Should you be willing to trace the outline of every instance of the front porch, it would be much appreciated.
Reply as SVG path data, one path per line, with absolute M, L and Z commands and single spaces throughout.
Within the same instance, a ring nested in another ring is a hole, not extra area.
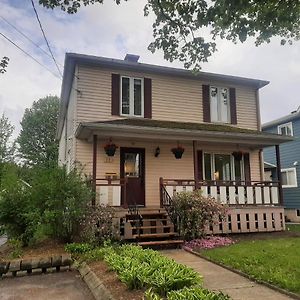
M 280 172 L 277 173 L 276 181 L 269 182 L 263 181 L 263 170 L 261 150 L 265 145 L 272 145 L 276 147 L 278 171 L 280 168 L 279 144 L 290 138 L 235 127 L 220 125 L 215 126 L 203 124 L 165 122 L 150 120 L 116 120 L 104 122 L 80 124 L 77 131 L 78 144 L 92 157 L 91 168 L 86 173 L 91 173 L 96 196 L 93 202 L 111 205 L 117 208 L 119 217 L 127 220 L 128 214 L 127 208 L 137 206 L 140 214 L 153 213 L 163 213 L 167 215 L 167 208 L 175 193 L 182 191 L 191 191 L 200 188 L 204 194 L 215 198 L 221 203 L 229 206 L 227 219 L 221 222 L 212 228 L 206 228 L 209 233 L 226 233 L 270 231 L 284 230 L 284 221 L 282 203 L 282 193 Z M 112 142 L 119 147 L 112 158 L 107 156 L 103 149 L 108 141 Z M 176 159 L 170 150 L 178 144 L 184 149 L 182 159 Z M 166 226 L 156 222 L 154 227 Z M 148 234 L 152 234 L 152 228 L 148 230 Z

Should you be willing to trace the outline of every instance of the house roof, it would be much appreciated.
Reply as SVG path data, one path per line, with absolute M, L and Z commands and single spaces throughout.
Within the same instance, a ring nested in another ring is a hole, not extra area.
M 88 55 L 73 53 L 66 53 L 65 58 L 63 79 L 61 93 L 61 103 L 58 123 L 57 138 L 60 138 L 63 126 L 64 119 L 67 109 L 74 76 L 75 68 L 77 64 L 98 66 L 121 70 L 136 71 L 148 73 L 155 73 L 167 75 L 194 79 L 196 78 L 208 81 L 216 81 L 223 82 L 227 84 L 238 84 L 252 87 L 258 89 L 268 84 L 268 81 L 228 75 L 204 72 L 195 73 L 189 70 L 170 67 L 167 67 L 124 60 Z
M 297 110 L 292 112 L 289 114 L 277 119 L 271 121 L 263 124 L 262 127 L 262 129 L 264 129 L 277 125 L 289 122 L 295 119 L 300 118 L 300 105 Z
M 196 123 L 166 121 L 162 121 L 146 119 L 120 119 L 108 121 L 92 122 L 88 122 L 80 123 L 76 131 L 76 137 L 80 139 L 85 139 L 90 140 L 93 133 L 106 138 L 114 136 L 117 137 L 132 137 L 144 139 L 175 140 L 193 140 L 207 142 L 228 143 L 232 143 L 244 145 L 250 145 L 254 148 L 260 148 L 264 146 L 269 146 L 278 144 L 293 140 L 291 136 L 283 136 L 276 134 L 262 132 L 260 131 L 240 128 L 227 125 Z

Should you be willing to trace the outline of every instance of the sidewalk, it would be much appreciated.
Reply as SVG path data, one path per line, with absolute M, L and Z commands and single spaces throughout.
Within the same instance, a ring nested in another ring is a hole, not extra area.
M 256 283 L 246 278 L 199 257 L 183 250 L 166 250 L 161 252 L 161 253 L 173 259 L 179 263 L 184 264 L 192 268 L 203 276 L 204 287 L 210 289 L 210 290 L 221 291 L 229 295 L 234 300 L 258 300 L 262 299 L 267 300 L 286 300 L 293 299 L 289 297 L 262 285 Z

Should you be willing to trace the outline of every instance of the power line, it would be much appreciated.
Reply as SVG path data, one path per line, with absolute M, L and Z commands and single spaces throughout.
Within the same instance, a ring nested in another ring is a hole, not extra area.
M 24 37 L 34 45 L 38 48 L 45 54 L 49 57 L 51 58 L 51 55 L 42 48 L 31 39 L 25 34 L 15 26 L 12 24 L 6 19 L 2 16 L 0 14 L 0 18 L 9 25 L 13 28 L 20 34 Z
M 37 63 L 44 68 L 53 75 L 57 78 L 60 79 L 60 77 L 49 69 L 49 68 L 44 65 L 35 58 L 30 54 L 23 49 L 14 42 L 9 38 L 2 33 L 0 31 L 0 35 L 2 36 L 8 41 L 16 47 L 26 55 L 36 62 Z
M 34 0 L 31 0 L 31 3 L 34 11 L 42 33 L 45 40 L 50 53 L 53 60 L 61 77 L 63 77 L 62 72 L 61 72 L 59 67 L 53 54 L 48 41 L 47 39 L 44 31 L 39 17 L 33 1 Z

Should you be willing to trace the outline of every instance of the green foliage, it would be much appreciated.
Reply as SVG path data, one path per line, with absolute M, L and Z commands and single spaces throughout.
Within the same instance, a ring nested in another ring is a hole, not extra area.
M 72 241 L 75 237 L 79 235 L 80 222 L 85 217 L 86 208 L 92 197 L 92 191 L 90 187 L 82 177 L 81 173 L 75 169 L 67 174 L 65 168 L 55 167 L 57 168 L 45 169 L 41 169 L 37 171 L 32 181 L 31 201 L 33 202 L 35 207 L 38 208 L 42 216 L 42 222 L 49 225 L 52 237 L 58 238 L 66 242 Z
M 10 239 L 8 243 L 9 243 L 9 245 L 12 249 L 11 251 L 10 258 L 14 259 L 18 258 L 22 256 L 22 248 L 23 244 L 22 241 L 21 241 L 17 239 Z
M 86 212 L 87 205 L 91 200 L 93 194 L 90 187 L 82 177 L 79 171 L 74 170 L 67 174 L 65 168 L 36 169 L 30 181 L 30 185 L 18 177 L 17 169 L 10 166 L 10 168 L 7 167 L 0 192 L 0 222 L 9 236 L 13 238 L 21 239 L 25 245 L 46 234 L 52 237 L 68 242 L 72 241 L 79 233 L 80 223 Z
M 186 286 L 192 286 L 201 282 L 201 278 L 199 274 L 186 266 L 178 264 L 173 260 L 161 255 L 157 252 L 153 250 L 144 250 L 139 247 L 131 245 L 124 245 L 114 250 L 108 251 L 105 255 L 104 259 L 112 270 L 116 271 L 121 281 L 125 283 L 129 289 L 139 289 L 145 287 L 152 287 L 153 291 L 162 296 L 166 295 L 168 291 L 180 289 Z
M 14 126 L 12 126 L 7 117 L 3 114 L 0 118 L 0 164 L 2 164 L 6 162 L 12 162 L 15 150 L 15 144 L 11 140 L 14 129 Z
M 196 300 L 194 299 L 201 300 L 228 300 L 231 298 L 227 295 L 222 294 L 224 293 L 220 293 L 212 292 L 206 289 L 204 289 L 200 286 L 197 286 L 193 287 L 186 287 L 180 290 L 171 291 L 167 293 L 167 295 L 166 300 Z M 166 298 L 162 298 L 151 289 L 150 289 L 145 292 L 145 300 L 163 300 Z
M 65 251 L 70 252 L 72 254 L 83 254 L 92 250 L 92 248 L 90 244 L 84 243 L 73 243 L 65 245 Z
M 226 211 L 226 207 L 218 202 L 212 197 L 204 197 L 200 190 L 190 192 L 182 192 L 175 195 L 171 204 L 169 213 L 172 220 L 176 224 L 180 234 L 182 236 L 187 240 L 195 239 L 201 237 L 205 236 L 205 227 L 213 224 L 221 219 L 225 217 Z
M 94 205 L 96 206 L 89 205 L 84 216 L 81 221 L 81 228 L 80 233 L 82 240 L 94 246 L 101 246 L 104 242 L 109 240 L 112 241 L 117 240 L 118 234 L 118 229 L 115 223 L 114 225 L 115 209 L 108 205 Z
M 31 108 L 25 110 L 21 123 L 22 128 L 17 141 L 19 145 L 19 151 L 23 161 L 32 166 L 44 166 L 48 167 L 57 164 L 58 156 L 58 142 L 56 139 L 56 131 L 59 108 L 59 98 L 55 96 L 48 96 L 34 102 Z
M 148 0 L 144 10 L 145 17 L 154 12 L 155 20 L 152 26 L 154 41 L 147 47 L 150 51 L 154 52 L 158 50 L 163 50 L 165 59 L 169 61 L 178 60 L 184 63 L 185 68 L 193 68 L 199 71 L 201 62 L 206 62 L 209 57 L 217 50 L 216 43 L 216 39 L 224 39 L 234 42 L 232 43 L 244 42 L 250 38 L 255 41 L 255 45 L 259 45 L 263 43 L 269 43 L 272 37 L 281 37 L 281 45 L 289 44 L 300 39 L 300 2 L 293 0 L 280 1 L 282 0 L 264 1 L 259 0 L 243 1 L 221 0 L 217 1 L 199 0 L 180 1 L 168 0 Z M 105 0 L 39 0 L 39 3 L 49 8 L 59 7 L 63 10 L 72 14 L 77 12 L 80 7 L 96 3 L 103 3 Z M 122 0 L 114 0 L 118 5 Z M 208 33 L 210 37 L 206 37 Z
M 25 246 L 27 245 L 33 235 L 40 220 L 38 212 L 31 201 L 31 189 L 26 183 L 19 180 L 16 167 L 12 165 L 5 165 L 5 174 L 3 178 L 0 193 L 0 223 L 4 227 L 4 231 L 8 234 L 9 237 L 21 239 Z
M 229 300 L 230 298 L 229 296 L 225 295 L 222 293 L 215 293 L 201 287 L 194 287 L 192 288 L 185 288 L 181 290 L 175 291 L 170 291 L 167 296 L 167 300 L 195 300 L 193 299 L 202 300 Z
M 8 70 L 6 70 L 8 65 L 9 59 L 9 58 L 5 56 L 3 57 L 2 58 L 0 62 L 0 74 L 2 74 L 6 72 Z
M 265 281 L 277 286 L 295 293 L 300 294 L 300 238 L 281 238 L 279 239 L 253 240 L 239 242 L 239 243 L 226 247 L 217 248 L 209 250 L 201 250 L 201 254 L 204 255 L 210 259 L 244 272 L 257 280 Z

